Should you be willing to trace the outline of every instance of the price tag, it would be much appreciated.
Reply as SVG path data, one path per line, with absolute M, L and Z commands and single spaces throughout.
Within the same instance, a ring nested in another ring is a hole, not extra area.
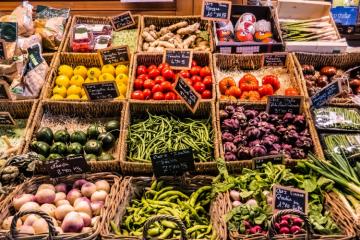
M 128 27 L 131 26 L 135 25 L 135 21 L 130 11 L 128 11 L 126 12 L 121 14 L 113 17 L 111 19 L 111 23 L 114 30 L 117 31 Z
M 340 80 L 336 80 L 334 81 L 323 88 L 317 93 L 311 97 L 311 105 L 316 108 L 319 107 L 324 104 L 332 98 L 337 96 L 338 95 L 342 92 L 342 89 Z
M 3 60 L 7 59 L 7 53 L 5 43 L 5 41 L 0 39 L 0 61 Z
M 106 82 L 86 83 L 83 84 L 84 89 L 88 99 L 92 100 L 96 100 L 111 99 L 116 98 L 119 96 L 119 92 L 116 85 L 115 81 L 106 81 Z
M 282 186 L 280 185 L 275 185 L 273 188 L 273 208 L 275 212 L 278 210 L 284 210 L 289 209 L 298 210 L 306 214 L 307 213 L 308 199 L 308 193 L 302 190 L 294 188 Z
M 218 21 L 227 21 L 230 19 L 231 13 L 232 2 L 230 1 L 209 0 L 203 0 L 202 9 L 201 14 L 202 12 L 202 14 L 201 18 L 204 19 Z
M 270 114 L 284 114 L 290 112 L 288 113 L 298 114 L 301 112 L 301 108 L 303 100 L 303 96 L 269 96 L 268 98 L 266 111 Z
M 268 164 L 266 163 L 270 162 L 274 165 L 275 164 L 284 164 L 284 155 L 280 154 L 276 155 L 272 155 L 261 157 L 257 157 L 252 159 L 252 169 L 260 169 L 264 168 L 263 164 Z
M 83 156 L 82 155 L 79 155 L 75 156 L 70 156 L 62 158 L 60 158 L 52 160 L 47 160 L 43 166 L 40 167 L 42 167 L 49 173 L 50 177 L 56 178 L 57 177 L 67 176 L 69 175 L 85 173 L 90 171 L 90 167 Z
M 18 35 L 18 24 L 15 22 L 0 22 L 0 39 L 2 39 L 6 41 L 7 42 L 13 42 L 17 41 Z
M 2 80 L 0 80 L 0 100 L 10 100 L 11 98 L 9 90 L 9 85 L 6 81 Z
M 195 113 L 198 106 L 200 102 L 201 97 L 193 88 L 193 87 L 188 84 L 182 77 L 178 77 L 178 78 L 175 85 L 175 90 L 179 95 L 185 102 L 189 109 L 194 113 Z
M 264 54 L 264 57 L 263 66 L 265 66 L 280 67 L 285 66 L 287 55 L 288 54 L 278 53 L 279 54 L 273 53 L 275 54 Z
M 183 69 L 190 69 L 191 67 L 192 60 L 193 56 L 193 52 L 192 50 L 172 49 L 166 49 L 163 58 L 163 62 L 169 64 L 172 69 L 180 70 Z
M 156 177 L 167 176 L 181 176 L 186 172 L 195 170 L 195 168 L 192 149 L 185 149 L 177 151 L 151 155 L 152 164 L 154 173 Z
M 16 126 L 16 123 L 9 112 L 0 112 L 0 126 Z
M 41 47 L 39 43 L 33 45 L 27 49 L 28 53 L 29 60 L 28 65 L 28 70 L 31 70 L 35 68 L 44 61 L 44 59 L 41 54 Z
M 109 64 L 116 65 L 122 64 L 126 63 L 130 63 L 130 54 L 128 46 L 121 46 L 117 47 L 112 47 L 98 50 L 98 55 L 102 66 L 103 65 Z

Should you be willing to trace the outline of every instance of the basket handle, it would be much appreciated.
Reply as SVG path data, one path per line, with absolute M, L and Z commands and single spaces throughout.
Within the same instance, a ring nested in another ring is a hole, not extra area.
M 304 222 L 304 227 L 306 232 L 306 236 L 305 238 L 306 240 L 310 240 L 313 233 L 313 231 L 309 220 L 306 214 L 305 215 L 302 211 L 289 209 L 287 210 L 281 210 L 272 216 L 268 233 L 268 238 L 271 240 L 277 233 L 275 225 L 275 223 L 279 222 L 280 218 L 285 215 L 296 215 L 301 218 Z
M 53 223 L 52 219 L 49 215 L 42 211 L 32 210 L 28 210 L 30 211 L 22 211 L 15 214 L 13 218 L 11 223 L 9 235 L 8 233 L 7 237 L 8 239 L 13 240 L 17 239 L 16 222 L 17 224 L 18 219 L 22 217 L 23 216 L 30 214 L 34 214 L 38 215 L 46 221 L 48 225 L 49 229 L 48 240 L 52 240 L 55 238 L 52 238 L 58 234 Z
M 159 216 L 154 216 L 148 219 L 145 223 L 143 229 L 143 240 L 146 240 L 147 238 L 147 233 L 153 223 L 158 221 L 165 220 L 172 221 L 176 223 L 180 229 L 181 233 L 181 240 L 187 240 L 186 228 L 182 221 L 176 217 L 169 215 L 157 215 Z

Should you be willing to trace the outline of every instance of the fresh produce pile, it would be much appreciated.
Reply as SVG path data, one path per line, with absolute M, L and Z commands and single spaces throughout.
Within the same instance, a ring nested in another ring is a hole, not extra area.
M 244 160 L 264 156 L 282 154 L 289 158 L 296 159 L 305 159 L 309 151 L 313 149 L 313 142 L 307 127 L 305 115 L 301 114 L 295 115 L 291 113 L 287 113 L 282 116 L 275 114 L 269 114 L 265 111 L 261 112 L 251 109 L 246 109 L 242 106 L 228 105 L 220 109 L 219 113 L 223 147 L 226 161 Z
M 42 211 L 48 214 L 52 219 L 58 233 L 78 233 L 91 231 L 94 226 L 99 219 L 100 212 L 104 205 L 110 190 L 110 184 L 105 180 L 99 180 L 95 182 L 90 182 L 84 179 L 74 181 L 74 185 L 70 186 L 64 183 L 60 183 L 55 186 L 51 184 L 40 184 L 35 193 L 26 193 L 15 196 L 12 200 L 12 206 L 16 212 L 27 211 L 31 210 L 36 211 Z M 22 217 L 18 220 L 16 225 L 17 229 L 20 234 L 48 234 L 48 225 L 45 220 L 37 215 L 31 214 Z M 4 230 L 10 230 L 10 225 L 14 216 L 8 216 L 3 221 L 1 227 Z
M 208 31 L 200 31 L 200 23 L 188 24 L 190 23 L 186 21 L 182 21 L 159 29 L 159 27 L 152 25 L 144 28 L 141 34 L 144 40 L 142 50 L 148 52 L 163 52 L 167 48 L 188 49 L 190 48 L 196 51 L 210 51 L 210 44 L 208 40 L 209 36 Z
M 314 119 L 316 127 L 324 129 L 332 129 L 353 130 L 360 130 L 360 117 L 359 112 L 355 109 L 348 108 L 332 107 L 323 107 L 325 108 L 314 109 Z
M 169 185 L 165 186 L 165 182 L 161 181 L 154 181 L 150 188 L 147 187 L 141 197 L 134 199 L 130 202 L 130 206 L 126 208 L 126 214 L 123 218 L 120 228 L 113 222 L 111 224 L 113 230 L 116 235 L 127 236 L 142 236 L 143 225 L 150 217 L 164 214 L 174 216 L 182 220 L 186 227 L 187 235 L 192 239 L 214 239 L 215 235 L 208 215 L 211 198 L 210 196 L 211 190 L 211 186 L 206 186 L 200 187 L 191 194 L 187 194 L 182 190 Z M 148 231 L 148 237 L 160 239 L 180 239 L 180 232 L 176 224 L 170 221 L 162 220 L 162 221 L 154 223 Z
M 84 83 L 94 83 L 108 81 L 115 81 L 117 87 L 120 95 L 117 99 L 124 99 L 126 95 L 127 90 L 128 78 L 129 71 L 128 66 L 123 65 L 119 65 L 115 67 L 110 64 L 103 66 L 101 70 L 97 67 L 93 67 L 88 69 L 84 66 L 76 66 L 74 69 L 70 66 L 65 64 L 58 67 L 58 75 L 55 80 L 55 84 L 52 91 L 52 100 L 88 100 L 86 93 L 82 85 Z
M 48 127 L 41 128 L 36 134 L 35 138 L 30 145 L 30 148 L 37 153 L 38 153 L 41 160 L 48 160 L 55 159 L 67 156 L 71 156 L 80 154 L 84 154 L 85 159 L 88 161 L 104 161 L 113 160 L 114 158 L 109 151 L 114 147 L 120 132 L 120 124 L 118 120 L 107 121 L 103 127 L 96 124 L 90 125 L 87 129 L 86 133 L 80 130 L 75 130 L 70 134 L 66 128 L 54 132 Z
M 0 126 L 0 159 L 8 157 L 16 153 L 19 149 L 21 141 L 24 140 L 25 130 L 27 122 L 27 119 L 14 119 L 16 126 Z
M 213 83 L 211 69 L 207 66 L 200 66 L 197 62 L 193 60 L 191 69 L 189 70 L 173 71 L 167 63 L 162 63 L 158 66 L 154 65 L 147 66 L 141 65 L 137 67 L 136 78 L 133 83 L 133 88 L 134 90 L 131 95 L 131 99 L 144 100 L 175 100 L 180 98 L 174 90 L 175 85 L 175 81 L 178 75 L 185 79 L 199 94 L 201 94 L 202 99 L 212 99 L 212 85 Z
M 137 50 L 137 42 L 138 44 L 137 35 L 138 29 L 124 29 L 120 31 L 113 31 L 112 34 L 112 41 L 111 46 L 114 47 L 127 45 L 129 47 L 130 53 L 134 54 Z
M 163 115 L 155 115 L 148 112 L 146 118 L 142 118 L 134 119 L 129 129 L 127 141 L 127 159 L 130 161 L 151 163 L 151 154 L 168 152 L 191 148 L 193 152 L 194 160 L 197 162 L 208 162 L 213 160 L 214 143 L 213 145 L 214 134 L 210 118 L 208 119 L 179 118 L 171 114 Z
M 333 152 L 337 154 L 342 154 L 350 158 L 356 157 L 360 152 L 360 135 L 348 134 L 329 134 L 323 136 L 324 142 L 324 149 L 328 152 Z

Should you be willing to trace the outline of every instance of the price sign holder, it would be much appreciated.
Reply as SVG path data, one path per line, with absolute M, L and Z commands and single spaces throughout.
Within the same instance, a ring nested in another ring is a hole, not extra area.
M 302 96 L 281 96 L 275 95 L 273 96 L 268 96 L 268 98 L 266 110 L 269 114 L 284 114 L 288 112 L 295 114 L 300 114 L 301 112 L 301 107 L 303 103 L 304 100 Z
M 131 57 L 129 47 L 126 45 L 123 46 L 111 47 L 103 49 L 100 49 L 97 51 L 100 62 L 102 66 L 108 64 L 116 65 L 125 64 L 129 63 Z
M 279 210 L 284 210 L 289 209 L 302 211 L 303 213 L 307 214 L 308 206 L 308 193 L 302 190 L 294 188 L 282 186 L 280 185 L 274 185 L 273 190 L 273 209 L 275 213 Z
M 203 0 L 201 14 L 201 18 L 206 20 L 221 21 L 229 21 L 231 16 L 232 1 L 216 0 Z
M 111 21 L 112 26 L 115 31 L 118 31 L 131 26 L 135 25 L 136 23 L 130 11 L 127 11 L 123 13 L 116 16 L 112 17 L 110 21 Z
M 261 157 L 252 158 L 252 169 L 260 169 L 264 168 L 263 164 L 270 162 L 273 164 L 284 164 L 285 162 L 284 163 L 285 158 L 283 154 L 279 154 L 277 155 L 272 155 Z
M 326 103 L 327 102 L 332 98 L 333 98 L 337 96 L 342 92 L 342 88 L 340 79 L 336 80 L 335 80 L 323 88 L 321 90 L 311 97 L 311 106 L 315 108 L 319 107 Z
M 196 92 L 194 88 L 187 83 L 182 77 L 178 76 L 177 80 L 176 81 L 174 90 L 176 91 L 186 104 L 189 109 L 194 113 L 195 113 L 200 103 L 200 101 L 201 97 L 199 93 Z
M 5 81 L 4 80 L 0 80 L 0 100 L 11 100 L 11 97 L 9 89 L 10 88 L 9 84 Z
M 14 126 L 18 125 L 16 123 L 9 112 L 0 112 L 0 126 Z
M 284 67 L 286 63 L 287 54 L 285 53 L 271 53 L 269 54 L 264 54 L 263 57 L 263 66 L 268 67 Z
M 83 86 L 88 99 L 93 101 L 96 100 L 112 99 L 116 98 L 120 95 L 115 81 L 106 81 L 104 82 L 88 83 L 84 83 Z
M 189 69 L 191 68 L 191 65 L 193 57 L 193 50 L 185 49 L 166 49 L 163 58 L 163 62 L 168 63 L 172 69 L 178 70 Z
M 90 171 L 90 167 L 86 161 L 83 155 L 77 155 L 75 156 L 70 156 L 46 161 L 44 165 L 40 166 L 42 167 L 49 173 L 50 177 L 54 177 L 52 178 L 67 176 L 77 174 L 85 173 Z

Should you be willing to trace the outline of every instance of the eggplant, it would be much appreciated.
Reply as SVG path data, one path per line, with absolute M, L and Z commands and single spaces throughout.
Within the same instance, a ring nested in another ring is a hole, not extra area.
M 221 120 L 225 119 L 229 117 L 229 115 L 225 110 L 221 109 L 219 112 L 219 115 Z
M 236 160 L 236 155 L 230 152 L 226 152 L 228 153 L 225 153 L 224 158 L 225 156 L 225 161 L 232 161 Z
M 228 132 L 224 132 L 222 135 L 222 140 L 225 142 L 233 142 L 234 138 L 234 135 Z
M 238 159 L 242 160 L 246 159 L 250 159 L 250 148 L 245 146 L 241 146 L 238 148 L 237 155 Z
M 296 159 L 302 159 L 306 158 L 306 155 L 303 149 L 299 148 L 293 148 L 291 151 L 291 158 Z
M 250 109 L 246 110 L 244 111 L 246 112 L 244 112 L 246 116 L 248 119 L 252 119 L 258 116 L 258 111 L 254 110 L 248 110 Z
M 226 107 L 225 105 L 225 111 L 229 114 L 233 114 L 235 111 L 235 107 L 231 105 L 227 105 Z
M 251 147 L 250 150 L 250 156 L 253 157 L 258 157 L 265 156 L 267 154 L 267 150 L 265 146 L 261 145 L 256 145 L 258 146 Z
M 313 65 L 302 65 L 302 68 L 303 74 L 307 74 L 314 75 L 315 73 L 315 69 Z
M 226 142 L 223 144 L 224 150 L 224 152 L 229 152 L 236 153 L 237 149 L 237 148 L 234 143 L 230 142 Z
M 252 126 L 245 128 L 245 134 L 248 138 L 248 139 L 252 140 L 250 139 L 259 139 L 261 135 L 261 131 L 257 128 L 253 126 Z
M 287 112 L 289 113 L 284 114 L 283 119 L 284 123 L 285 123 L 289 124 L 293 122 L 295 115 L 291 113 Z

